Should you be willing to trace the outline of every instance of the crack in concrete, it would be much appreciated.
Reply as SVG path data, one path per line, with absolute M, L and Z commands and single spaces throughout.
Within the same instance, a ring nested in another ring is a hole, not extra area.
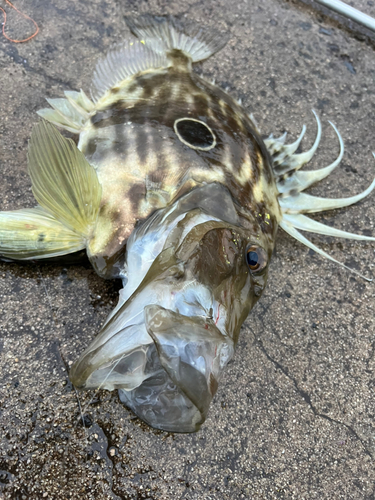
M 111 463 L 111 466 L 107 468 L 109 468 L 111 477 L 109 483 L 111 491 L 115 500 L 126 500 L 126 498 L 119 493 L 115 491 L 114 481 L 115 479 L 115 469 L 116 463 L 110 454 L 109 449 L 112 445 L 112 440 L 111 435 L 100 421 L 97 420 L 96 423 L 100 429 L 107 442 L 106 448 L 105 449 L 106 457 L 102 457 L 106 460 L 107 464 Z
M 368 357 L 366 361 L 366 369 L 369 370 L 369 365 L 373 358 L 374 358 L 375 352 L 375 342 L 372 342 L 371 345 L 371 352 L 370 352 Z
M 311 409 L 315 416 L 323 418 L 332 423 L 338 424 L 347 428 L 351 435 L 353 436 L 361 443 L 366 454 L 373 460 L 374 458 L 372 454 L 362 439 L 353 428 L 349 425 L 345 423 L 328 416 L 324 414 L 319 413 L 313 404 L 310 397 L 308 393 L 299 387 L 296 379 L 289 375 L 288 370 L 284 368 L 281 364 L 270 356 L 264 346 L 261 340 L 257 338 L 254 332 L 252 331 L 256 343 L 260 349 L 267 358 L 277 368 L 291 381 L 292 381 L 295 388 L 298 393 Z

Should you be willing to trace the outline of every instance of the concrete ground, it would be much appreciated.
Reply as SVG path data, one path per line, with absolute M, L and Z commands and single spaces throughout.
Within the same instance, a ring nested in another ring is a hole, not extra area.
M 224 499 L 375 499 L 374 306 L 375 286 L 318 256 L 280 231 L 265 294 L 244 325 L 236 355 L 228 367 L 203 428 L 196 435 L 173 435 L 151 429 L 120 404 L 116 392 L 76 393 L 68 379 L 67 369 L 92 339 L 117 300 L 118 284 L 100 280 L 89 266 L 0 264 L 0 498 L 9 499 Z M 375 147 L 375 55 L 372 35 L 309 1 L 265 0 L 175 0 L 78 1 L 58 0 L 15 0 L 15 4 L 39 22 L 40 34 L 26 44 L 14 44 L 0 37 L 0 210 L 34 206 L 26 164 L 27 141 L 45 97 L 61 97 L 64 90 L 87 89 L 96 60 L 127 32 L 121 14 L 143 12 L 177 15 L 231 33 L 228 47 L 198 68 L 243 101 L 256 118 L 264 133 L 289 131 L 291 139 L 296 137 L 304 122 L 309 129 L 303 147 L 311 146 L 316 128 L 310 109 L 316 109 L 323 121 L 324 139 L 312 165 L 327 166 L 338 154 L 338 144 L 328 120 L 335 122 L 345 140 L 346 154 L 338 171 L 311 191 L 322 196 L 348 196 L 366 188 L 374 177 L 375 165 L 371 152 Z M 375 275 L 374 256 L 375 244 L 312 237 L 325 251 L 367 275 Z M 356 206 L 316 217 L 339 228 L 375 236 L 375 194 Z M 7 27 L 9 34 L 21 38 L 31 26 L 2 2 L 9 13 Z M 375 17 L 374 1 L 355 0 L 355 6 Z M 83 410 L 85 427 L 79 422 L 79 403 Z

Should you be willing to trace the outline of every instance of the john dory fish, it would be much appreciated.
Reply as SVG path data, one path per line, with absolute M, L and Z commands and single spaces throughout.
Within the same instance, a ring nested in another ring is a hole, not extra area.
M 4 258 L 20 260 L 52 258 L 85 249 L 97 273 L 104 278 L 121 277 L 123 282 L 118 304 L 95 339 L 72 367 L 69 377 L 77 388 L 119 390 L 120 400 L 151 426 L 168 431 L 191 432 L 198 430 L 204 421 L 224 368 L 233 355 L 242 323 L 263 292 L 278 226 L 325 257 L 331 258 L 299 233 L 299 229 L 334 236 L 366 240 L 374 239 L 337 230 L 310 219 L 302 214 L 347 206 L 365 197 L 375 187 L 375 181 L 360 195 L 344 199 L 316 198 L 303 193 L 306 188 L 329 175 L 342 159 L 344 142 L 335 128 L 340 144 L 340 155 L 331 166 L 309 172 L 299 170 L 315 154 L 321 135 L 321 126 L 317 116 L 318 133 L 313 147 L 306 153 L 296 154 L 305 130 L 294 144 L 285 145 L 285 137 L 262 140 L 252 120 L 241 106 L 219 88 L 192 72 L 192 64 L 208 57 L 224 46 L 223 37 L 196 30 L 184 31 L 174 21 L 163 18 L 142 17 L 127 20 L 133 35 L 112 50 L 95 70 L 90 98 L 83 92 L 65 92 L 65 99 L 48 100 L 52 108 L 38 112 L 45 120 L 35 127 L 30 142 L 28 159 L 33 192 L 38 203 L 37 208 L 0 213 L 0 253 Z M 79 135 L 78 147 L 59 133 L 52 124 Z

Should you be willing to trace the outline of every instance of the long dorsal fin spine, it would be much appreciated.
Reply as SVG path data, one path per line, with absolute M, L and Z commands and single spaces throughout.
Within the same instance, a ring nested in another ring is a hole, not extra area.
M 367 280 L 372 281 L 336 260 L 320 249 L 299 232 L 298 229 L 314 233 L 337 237 L 370 241 L 375 241 L 374 237 L 345 232 L 326 226 L 303 215 L 305 213 L 314 213 L 348 206 L 361 200 L 370 194 L 375 187 L 375 178 L 368 188 L 358 195 L 346 198 L 330 199 L 316 197 L 301 192 L 316 182 L 327 177 L 339 164 L 344 154 L 344 144 L 339 132 L 333 123 L 329 122 L 334 129 L 339 140 L 340 152 L 336 160 L 330 166 L 313 171 L 298 171 L 304 164 L 310 161 L 318 146 L 321 136 L 321 126 L 317 114 L 313 111 L 318 127 L 317 135 L 313 146 L 307 153 L 295 154 L 305 131 L 304 125 L 301 135 L 293 144 L 285 145 L 285 134 L 279 138 L 274 138 L 272 134 L 265 141 L 266 146 L 274 162 L 273 166 L 276 183 L 279 193 L 279 202 L 282 215 L 281 227 L 292 236 L 305 245 L 314 250 L 322 256 L 331 260 L 352 271 Z

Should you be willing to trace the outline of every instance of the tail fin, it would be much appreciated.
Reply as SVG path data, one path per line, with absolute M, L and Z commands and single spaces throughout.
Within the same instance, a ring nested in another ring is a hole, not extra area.
M 5 212 L 0 212 L 0 256 L 10 259 L 23 260 L 49 258 L 72 253 L 85 248 L 85 244 L 82 236 L 72 231 L 59 222 L 49 213 L 41 207 Z
M 206 59 L 223 48 L 227 44 L 228 37 L 222 33 L 216 32 L 208 32 L 196 27 L 191 29 L 187 28 L 180 28 L 175 18 L 157 17 L 147 15 L 136 18 L 130 17 L 125 18 L 127 24 L 132 33 L 145 42 L 145 44 L 167 52 L 173 49 L 178 49 L 183 51 L 191 58 L 193 62 L 197 62 Z

